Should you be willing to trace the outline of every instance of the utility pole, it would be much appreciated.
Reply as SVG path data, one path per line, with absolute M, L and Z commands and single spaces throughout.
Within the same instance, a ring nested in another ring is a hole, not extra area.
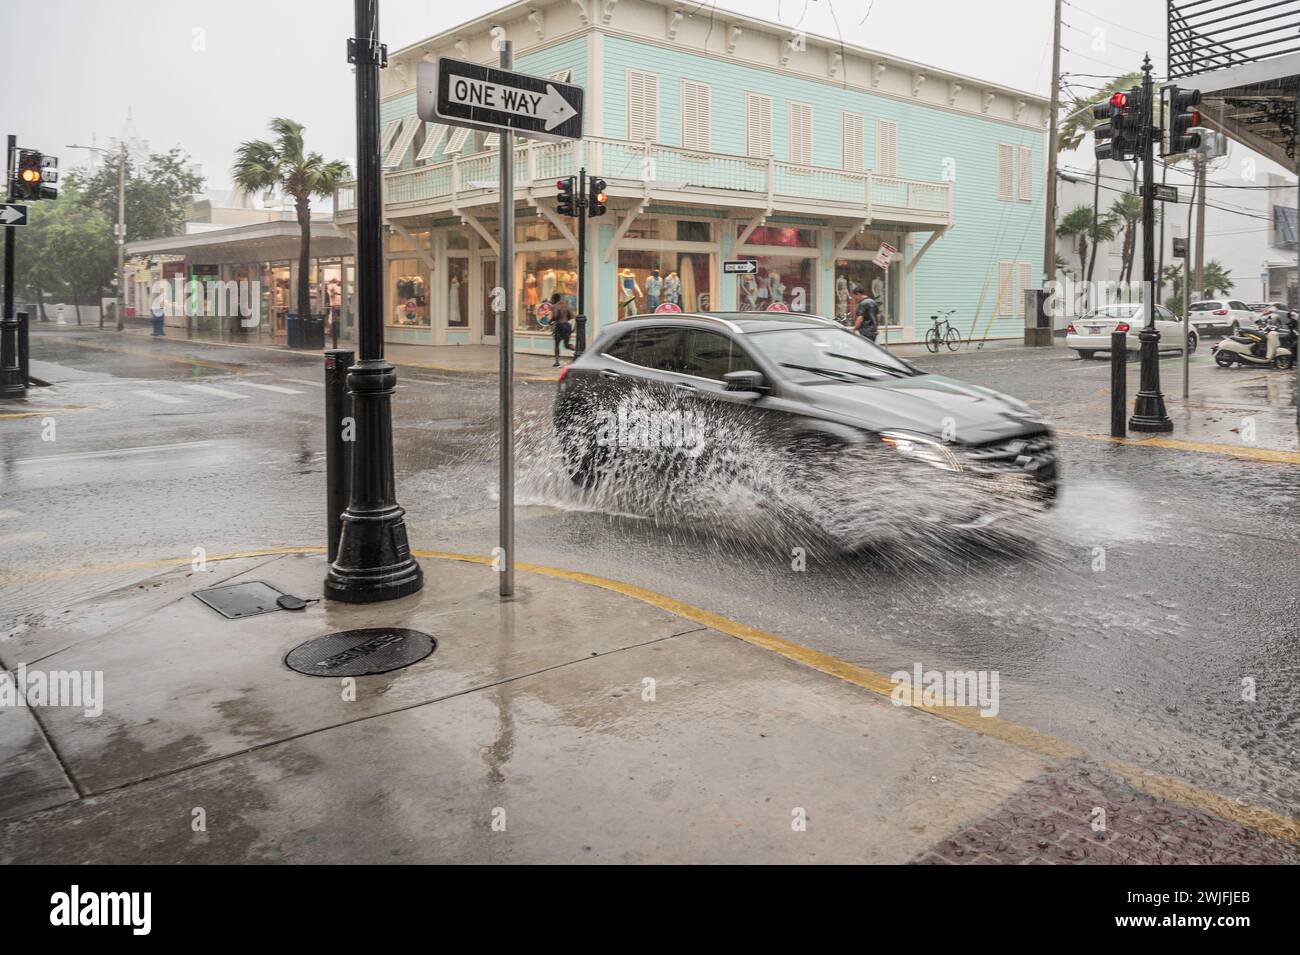
M 1062 0 L 1055 0 L 1049 126 L 1045 179 L 1045 211 L 1043 285 L 1056 279 L 1056 250 L 1058 121 L 1060 88 L 1061 9 Z
M 1185 254 L 1183 264 L 1183 337 L 1186 344 L 1190 334 L 1190 321 L 1191 261 L 1189 255 Z M 1200 156 L 1194 154 L 1192 158 L 1193 163 L 1191 196 L 1189 197 L 1187 230 L 1190 238 L 1192 226 L 1193 209 L 1196 199 L 1198 181 L 1200 176 L 1201 162 Z M 1189 398 L 1189 370 L 1190 358 L 1185 345 L 1183 355 L 1182 371 L 1183 399 Z
M 410 552 L 403 510 L 396 502 L 391 407 L 397 380 L 396 370 L 384 358 L 382 208 L 379 144 L 379 70 L 386 64 L 387 48 L 378 41 L 378 0 L 354 0 L 355 36 L 348 44 L 348 61 L 354 64 L 356 96 L 357 180 L 356 300 L 358 305 L 359 360 L 347 373 L 355 426 L 349 502 L 342 516 L 338 553 L 323 584 L 326 598 L 352 603 L 368 603 L 398 598 L 422 589 L 422 569 Z
M 1197 200 L 1196 219 L 1196 243 L 1195 275 L 1193 287 L 1198 299 L 1204 295 L 1204 245 L 1205 223 L 1205 206 L 1206 188 L 1209 170 L 1207 160 L 1197 159 L 1200 176 L 1200 192 Z
M 127 151 L 124 137 L 119 143 L 118 178 L 118 216 L 115 228 L 117 243 L 117 284 L 116 331 L 124 330 L 124 287 L 125 283 L 124 268 L 125 220 L 125 180 Z M 100 314 L 102 324 L 102 308 Z
M 1141 365 L 1140 388 L 1129 424 L 1130 430 L 1142 432 L 1167 432 L 1173 430 L 1173 424 L 1168 416 L 1160 386 L 1158 344 L 1160 335 L 1154 325 L 1155 313 L 1153 298 L 1155 289 L 1153 148 L 1155 137 L 1152 71 L 1149 55 L 1144 57 L 1141 101 L 1139 117 L 1139 158 L 1143 174 L 1143 296 L 1144 326 L 1139 336 Z

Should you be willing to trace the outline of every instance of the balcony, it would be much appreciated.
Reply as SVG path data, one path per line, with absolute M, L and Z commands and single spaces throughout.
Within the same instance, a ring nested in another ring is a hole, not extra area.
M 1170 79 L 1193 76 L 1202 73 L 1251 63 L 1287 54 L 1300 52 L 1300 0 L 1231 0 L 1216 2 L 1205 0 L 1168 0 L 1168 58 Z
M 680 147 L 590 137 L 580 142 L 552 143 L 524 140 L 515 147 L 515 185 L 517 198 L 554 196 L 556 179 L 575 174 L 580 166 L 607 180 L 610 197 L 725 208 L 759 215 L 781 212 L 857 221 L 884 221 L 935 229 L 951 224 L 951 183 L 924 181 L 729 154 L 684 149 Z M 498 184 L 498 158 L 495 150 L 385 174 L 385 204 L 389 216 L 444 212 L 495 203 Z M 335 195 L 335 217 L 344 222 L 355 219 L 355 181 L 341 184 Z

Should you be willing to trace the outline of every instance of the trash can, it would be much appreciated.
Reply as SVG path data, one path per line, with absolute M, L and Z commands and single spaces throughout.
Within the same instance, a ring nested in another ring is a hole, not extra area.
M 299 318 L 296 314 L 290 313 L 286 315 L 285 323 L 287 346 L 290 348 L 296 348 L 301 347 Z
M 324 348 L 324 315 L 310 315 L 303 320 L 300 335 L 303 348 Z
M 160 308 L 152 312 L 152 322 L 153 328 L 152 335 L 156 337 L 161 337 L 165 335 L 165 315 Z

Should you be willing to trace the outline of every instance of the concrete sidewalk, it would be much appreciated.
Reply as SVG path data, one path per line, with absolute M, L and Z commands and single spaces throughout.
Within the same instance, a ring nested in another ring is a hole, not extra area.
M 102 714 L 88 717 L 80 706 L 0 706 L 0 863 L 479 862 L 888 862 L 1295 861 L 1295 845 L 1203 812 L 1168 803 L 1081 759 L 1073 748 L 991 720 L 987 735 L 979 718 L 895 707 L 877 685 L 881 677 L 632 586 L 550 568 L 521 566 L 515 600 L 499 602 L 496 575 L 478 557 L 427 555 L 424 592 L 377 607 L 322 604 L 227 621 L 190 595 L 194 589 L 258 579 L 301 597 L 319 598 L 325 560 L 313 554 L 263 554 L 212 560 L 205 572 L 90 569 L 119 585 L 66 608 L 30 612 L 0 636 L 0 653 L 10 681 L 71 670 L 103 673 Z M 349 681 L 301 675 L 284 665 L 285 654 L 305 640 L 340 629 L 383 625 L 421 629 L 438 639 L 436 653 L 405 669 Z M 1123 807 L 1110 833 L 1091 831 L 1094 805 Z

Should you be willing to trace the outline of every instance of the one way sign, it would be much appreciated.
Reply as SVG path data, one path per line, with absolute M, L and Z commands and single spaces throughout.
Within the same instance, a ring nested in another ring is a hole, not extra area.
M 493 131 L 508 129 L 531 138 L 551 140 L 581 139 L 583 124 L 583 91 L 581 87 L 548 79 L 443 57 L 434 64 L 420 62 L 417 73 L 417 113 L 422 120 Z
M 25 226 L 28 221 L 27 217 L 28 209 L 26 205 L 11 203 L 0 203 L 0 224 L 7 226 Z

